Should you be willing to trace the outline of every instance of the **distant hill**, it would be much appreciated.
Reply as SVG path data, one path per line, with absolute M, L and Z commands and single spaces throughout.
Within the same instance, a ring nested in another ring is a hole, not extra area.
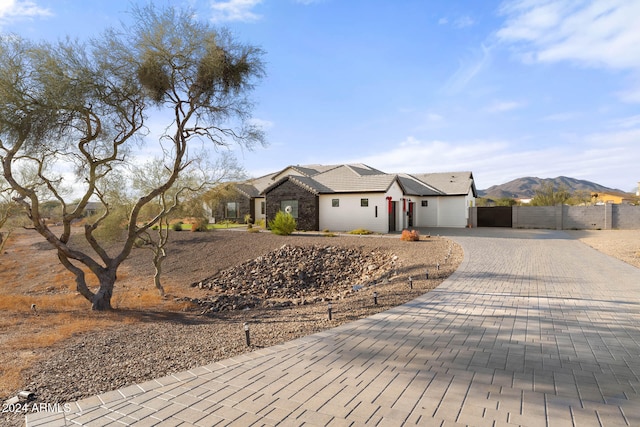
M 584 190 L 596 192 L 611 193 L 627 193 L 621 190 L 609 188 L 589 181 L 562 176 L 554 178 L 548 178 L 526 177 L 513 180 L 503 184 L 491 186 L 485 190 L 478 190 L 478 197 L 487 197 L 492 199 L 507 198 L 531 198 L 535 196 L 535 192 L 545 183 L 552 182 L 556 188 L 562 186 L 566 188 L 571 192 L 578 190 Z

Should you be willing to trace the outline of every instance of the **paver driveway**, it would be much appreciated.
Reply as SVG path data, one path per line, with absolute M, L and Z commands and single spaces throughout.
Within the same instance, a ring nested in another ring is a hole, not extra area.
M 239 357 L 73 403 L 71 413 L 29 415 L 27 425 L 191 425 L 202 426 L 223 425 L 346 426 L 350 425 L 497 426 L 640 426 L 640 270 L 602 254 L 558 231 L 478 229 L 437 231 L 461 243 L 466 257 L 459 270 L 437 289 L 405 305 L 341 327 Z

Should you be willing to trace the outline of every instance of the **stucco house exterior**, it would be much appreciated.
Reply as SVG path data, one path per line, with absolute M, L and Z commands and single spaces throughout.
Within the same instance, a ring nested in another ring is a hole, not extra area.
M 467 227 L 469 220 L 469 207 L 474 207 L 477 194 L 472 172 L 410 174 L 402 173 L 386 173 L 363 164 L 343 164 L 339 165 L 320 165 L 290 166 L 280 171 L 257 179 L 235 184 L 238 191 L 238 199 L 226 202 L 237 219 L 249 212 L 253 220 L 272 220 L 280 209 L 291 213 L 296 219 L 299 230 L 320 230 L 345 231 L 362 228 L 381 233 L 386 233 L 414 227 Z

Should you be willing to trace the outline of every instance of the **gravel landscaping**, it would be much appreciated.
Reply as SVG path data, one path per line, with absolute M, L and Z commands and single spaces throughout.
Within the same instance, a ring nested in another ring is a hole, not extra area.
M 78 335 L 44 351 L 38 364 L 28 372 L 24 389 L 34 393 L 38 402 L 53 403 L 71 401 L 228 358 L 260 348 L 278 344 L 356 320 L 407 302 L 437 286 L 456 269 L 463 257 L 462 249 L 447 238 L 422 236 L 419 242 L 400 241 L 399 236 L 341 236 L 331 237 L 308 233 L 290 236 L 277 236 L 270 233 L 248 233 L 244 231 L 217 231 L 208 233 L 176 232 L 164 270 L 166 283 L 183 285 L 168 298 L 193 301 L 189 311 L 181 313 L 142 313 L 141 322 Z M 237 279 L 238 273 L 270 257 L 285 258 L 277 262 L 271 259 L 274 269 L 259 268 L 269 277 L 267 282 L 280 281 L 273 289 L 254 285 L 255 294 L 250 292 L 255 282 Z M 206 301 L 215 301 L 222 295 L 254 295 L 259 302 L 250 307 L 237 305 L 236 310 L 212 310 Z M 127 276 L 149 277 L 152 272 L 145 251 L 135 252 L 124 268 Z M 342 285 L 334 286 L 320 273 L 323 269 Z M 246 342 L 243 325 L 246 321 L 250 328 L 250 347 Z M 215 278 L 233 277 L 223 284 Z M 332 304 L 332 319 L 328 315 L 328 302 Z M 287 257 L 293 261 L 287 270 Z M 302 248 L 308 249 L 306 260 Z

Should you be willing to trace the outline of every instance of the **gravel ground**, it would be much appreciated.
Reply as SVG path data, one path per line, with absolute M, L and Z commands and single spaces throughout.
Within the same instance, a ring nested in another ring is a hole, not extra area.
M 181 281 L 185 295 L 206 297 L 207 291 L 189 286 L 223 269 L 257 257 L 285 245 L 326 245 L 356 248 L 362 251 L 389 251 L 398 257 L 396 273 L 387 281 L 368 287 L 332 302 L 332 320 L 328 320 L 327 303 L 320 303 L 275 309 L 259 308 L 241 311 L 224 312 L 215 317 L 201 316 L 196 313 L 147 313 L 140 323 L 79 335 L 47 350 L 37 365 L 28 372 L 24 389 L 34 392 L 38 402 L 50 403 L 73 401 L 108 391 L 228 358 L 260 348 L 274 345 L 340 325 L 382 311 L 409 301 L 437 286 L 456 269 L 464 256 L 461 248 L 446 238 L 424 236 L 420 242 L 401 242 L 398 236 L 389 237 L 373 236 L 358 237 L 350 236 L 326 237 L 308 234 L 283 237 L 267 233 L 258 234 L 233 231 L 218 231 L 210 233 L 179 233 L 175 236 L 165 268 L 167 282 Z M 127 264 L 126 270 L 145 276 L 152 272 L 142 251 L 135 254 Z M 251 346 L 246 346 L 243 322 L 250 324 Z M 22 425 L 23 417 L 12 416 L 4 420 L 9 425 Z M 373 291 L 378 293 L 378 305 L 374 304 Z M 411 275 L 413 288 L 409 290 L 408 279 Z M 424 277 L 427 268 L 430 272 L 429 280 Z

